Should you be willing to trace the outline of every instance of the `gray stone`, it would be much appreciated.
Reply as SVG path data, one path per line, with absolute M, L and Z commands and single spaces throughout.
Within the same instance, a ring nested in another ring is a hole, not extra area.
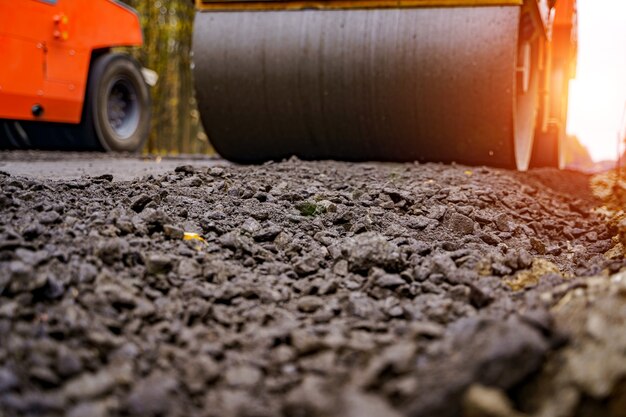
M 78 279 L 80 283 L 88 283 L 92 282 L 96 277 L 98 273 L 97 268 L 93 264 L 84 262 L 80 264 L 78 274 Z
M 253 235 L 258 231 L 261 229 L 261 225 L 258 221 L 253 218 L 249 218 L 244 221 L 244 222 L 241 227 L 242 231 L 249 234 L 249 235 Z
M 145 256 L 145 260 L 146 269 L 147 273 L 153 275 L 166 273 L 172 270 L 174 264 L 174 260 L 171 256 L 162 254 L 153 253 Z
M 39 289 L 45 286 L 47 282 L 47 275 L 42 272 L 36 272 L 31 266 L 27 265 L 20 261 L 14 261 L 9 264 L 10 283 L 9 286 L 11 293 L 31 292 Z
M 281 233 L 282 229 L 277 226 L 272 224 L 268 224 L 267 226 L 262 228 L 254 233 L 253 237 L 255 241 L 260 242 L 267 242 L 272 241 Z
M 261 371 L 256 367 L 248 365 L 242 365 L 229 368 L 226 372 L 225 377 L 225 381 L 229 386 L 239 388 L 250 388 L 255 386 L 260 383 L 263 375 Z
M 177 380 L 171 376 L 161 373 L 157 371 L 136 383 L 127 398 L 126 403 L 129 411 L 131 415 L 140 416 L 155 416 L 167 414 L 174 404 L 172 396 L 173 391 L 177 389 L 179 384 Z
M 207 355 L 203 355 L 197 358 L 192 358 L 185 361 L 184 371 L 185 377 L 184 381 L 189 390 L 194 393 L 200 393 L 204 391 L 207 385 L 216 381 L 220 377 L 221 369 L 217 362 Z
M 318 258 L 314 256 L 306 256 L 301 258 L 295 262 L 294 269 L 298 275 L 303 276 L 309 275 L 319 270 L 320 266 L 320 262 Z
M 69 410 L 67 417 L 105 417 L 109 416 L 109 409 L 110 407 L 108 403 L 103 401 L 98 402 L 83 402 L 76 405 Z
M 112 390 L 116 382 L 114 376 L 106 370 L 104 370 L 94 374 L 88 373 L 77 377 L 67 382 L 63 388 L 63 391 L 66 396 L 73 399 L 79 398 L 84 399 L 96 398 L 108 393 Z
M 194 278 L 200 276 L 202 273 L 202 267 L 195 259 L 184 258 L 179 261 L 177 272 L 179 276 L 187 278 Z
M 164 235 L 168 238 L 170 239 L 177 240 L 183 239 L 184 235 L 184 230 L 179 227 L 169 224 L 167 224 L 163 226 Z
M 342 400 L 341 411 L 336 415 L 348 417 L 401 417 L 401 414 L 397 411 L 386 401 L 380 396 L 351 389 L 341 395 Z
M 17 377 L 14 372 L 9 369 L 5 367 L 0 369 L 0 393 L 3 393 L 9 391 L 18 386 L 19 382 Z
M 375 284 L 380 287 L 385 288 L 393 288 L 407 284 L 398 274 L 393 274 L 383 273 L 378 275 L 375 279 Z
M 539 255 L 545 255 L 547 251 L 545 243 L 538 239 L 537 238 L 531 237 L 530 242 L 532 249 L 536 251 Z
M 145 194 L 143 194 L 133 199 L 131 203 L 131 209 L 136 212 L 139 213 L 143 211 L 147 204 L 151 202 L 153 198 Z
M 124 239 L 120 238 L 115 238 L 111 239 L 105 240 L 99 242 L 96 249 L 95 253 L 106 265 L 111 265 L 122 260 L 125 253 L 129 252 L 129 246 L 128 242 Z
M 310 313 L 314 312 L 320 308 L 324 306 L 324 301 L 320 297 L 314 296 L 304 296 L 299 299 L 297 303 L 298 309 L 303 312 Z
M 469 417 L 523 417 L 524 415 L 514 410 L 510 401 L 506 395 L 502 390 L 485 387 L 477 384 L 472 386 L 466 393 L 463 402 L 464 416 Z
M 60 214 L 55 211 L 46 211 L 48 212 L 44 212 L 39 215 L 39 222 L 43 225 L 50 225 L 58 223 L 60 223 L 61 219 L 61 218 Z
M 513 231 L 513 226 L 509 215 L 505 213 L 500 213 L 502 214 L 497 215 L 495 219 L 495 224 L 499 231 L 505 232 L 509 232 Z
M 452 213 L 446 224 L 449 229 L 454 233 L 461 235 L 468 235 L 473 233 L 474 231 L 475 224 L 473 220 L 467 216 L 457 213 Z
M 379 267 L 388 271 L 397 271 L 401 270 L 403 264 L 400 252 L 397 246 L 389 242 L 385 236 L 381 234 L 373 232 L 369 232 L 357 236 L 353 239 L 346 242 L 343 249 L 346 253 L 350 271 L 363 273 L 368 271 L 373 267 Z

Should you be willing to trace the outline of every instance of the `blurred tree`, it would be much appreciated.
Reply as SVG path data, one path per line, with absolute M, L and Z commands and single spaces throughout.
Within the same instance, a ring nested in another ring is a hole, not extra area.
M 132 52 L 144 66 L 157 72 L 159 76 L 159 83 L 152 89 L 153 103 L 153 128 L 145 150 L 150 153 L 203 153 L 213 151 L 202 128 L 194 96 L 191 66 L 191 46 L 194 11 L 193 1 L 188 0 L 123 0 L 139 12 L 144 32 L 145 46 Z

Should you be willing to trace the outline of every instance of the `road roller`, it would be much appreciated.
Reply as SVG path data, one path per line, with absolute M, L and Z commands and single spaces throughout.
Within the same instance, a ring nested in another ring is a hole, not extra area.
M 0 148 L 17 149 L 30 149 L 101 150 L 134 152 L 142 148 L 150 129 L 150 98 L 148 84 L 155 82 L 156 74 L 142 68 L 130 55 L 116 52 L 113 48 L 123 46 L 139 46 L 143 44 L 143 34 L 137 13 L 123 3 L 111 0 L 0 0 L 0 140 Z
M 351 161 L 436 161 L 519 169 L 544 166 L 561 167 L 567 112 L 568 83 L 575 73 L 577 34 L 576 0 L 429 0 L 227 1 L 197 0 L 193 44 L 194 79 L 203 126 L 219 155 L 239 163 L 256 163 L 296 156 L 303 159 L 331 159 Z

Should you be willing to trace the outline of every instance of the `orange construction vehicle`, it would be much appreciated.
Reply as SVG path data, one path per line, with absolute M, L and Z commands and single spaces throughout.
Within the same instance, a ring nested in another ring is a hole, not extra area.
M 135 11 L 119 2 L 110 0 L 0 0 L 0 148 L 26 148 L 131 151 L 141 150 L 149 132 L 150 120 L 150 96 L 142 68 L 130 55 L 111 52 L 112 47 L 142 45 L 143 37 L 139 19 Z
M 563 148 L 565 142 L 570 80 L 575 78 L 576 74 L 578 49 L 578 23 L 577 4 L 575 0 L 558 0 L 554 6 L 550 36 L 546 46 L 546 57 L 545 86 L 543 93 L 542 113 L 539 117 L 541 122 L 540 128 L 535 139 L 542 146 L 534 146 L 532 160 L 535 166 L 563 166 L 565 155 Z

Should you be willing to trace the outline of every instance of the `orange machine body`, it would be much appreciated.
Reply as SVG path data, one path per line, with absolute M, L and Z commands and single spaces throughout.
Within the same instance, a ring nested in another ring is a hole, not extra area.
M 577 5 L 575 0 L 558 0 L 555 5 L 556 16 L 555 17 L 555 26 L 567 26 L 571 27 L 576 24 L 575 20 L 577 16 L 577 10 L 576 5 Z
M 561 123 L 560 130 L 565 133 L 564 121 L 567 120 L 569 89 L 569 83 L 571 79 L 575 78 L 576 74 L 578 47 L 578 25 L 577 4 L 576 0 L 557 0 L 554 9 L 555 14 L 550 43 L 550 62 L 551 70 L 548 75 L 550 79 L 549 93 L 549 101 L 547 106 L 548 116 L 545 120 L 548 124 Z
M 80 123 L 91 59 L 93 52 L 117 46 L 139 46 L 144 42 L 138 15 L 130 8 L 114 0 L 0 0 L 0 119 L 32 120 L 68 123 Z

